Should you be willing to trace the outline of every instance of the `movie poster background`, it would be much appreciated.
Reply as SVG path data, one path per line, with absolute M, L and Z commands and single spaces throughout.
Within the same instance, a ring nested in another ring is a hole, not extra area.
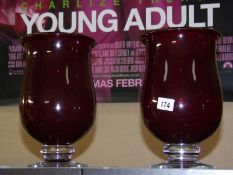
M 213 19 L 214 19 L 213 28 L 218 31 L 222 34 L 222 37 L 217 44 L 217 64 L 221 83 L 223 92 L 224 101 L 233 101 L 233 19 L 232 21 L 233 16 L 232 9 L 233 5 L 233 1 L 223 0 L 199 0 L 201 1 L 193 0 L 189 0 L 187 1 L 183 1 L 182 4 L 185 5 L 195 4 L 195 9 L 197 13 L 195 13 L 195 20 L 201 22 L 206 21 L 207 12 L 203 10 L 200 10 L 200 5 L 203 4 L 209 4 L 220 3 L 220 8 L 215 8 Z
M 217 47 L 217 59 L 219 74 L 221 80 L 225 101 L 233 101 L 233 26 L 231 9 L 233 2 L 225 0 L 220 1 L 214 0 L 138 0 L 131 1 L 121 0 L 92 0 L 88 1 L 76 0 L 72 1 L 64 0 L 36 0 L 32 1 L 26 0 L 20 0 L 10 1 L 4 0 L 0 2 L 1 12 L 0 10 L 0 98 L 1 104 L 6 104 L 6 100 L 17 99 L 19 95 L 25 64 L 23 60 L 23 49 L 18 41 L 19 37 L 28 33 L 28 29 L 20 14 L 24 14 L 28 20 L 34 19 L 35 15 L 41 16 L 48 12 L 54 14 L 58 19 L 59 13 L 63 12 L 63 29 L 67 31 L 71 31 L 72 25 L 75 29 L 71 33 L 81 33 L 96 39 L 98 45 L 93 49 L 92 56 L 92 69 L 96 94 L 98 102 L 129 102 L 138 101 L 140 97 L 140 92 L 142 85 L 142 81 L 145 69 L 145 47 L 140 41 L 140 36 L 147 31 L 146 20 L 147 14 L 146 9 L 155 7 L 166 12 L 168 6 L 173 8 L 172 21 L 176 25 L 182 20 L 181 5 L 186 6 L 187 12 L 186 16 L 187 20 L 185 26 L 189 26 L 190 14 L 190 5 L 194 7 L 194 23 L 202 23 L 207 27 L 210 22 L 207 17 L 207 10 L 200 8 L 202 4 L 220 4 L 220 8 L 213 8 L 213 28 L 221 32 L 223 36 Z M 47 17 L 40 21 L 40 26 L 33 24 L 31 31 L 32 33 L 44 31 L 49 31 L 53 28 L 54 22 L 51 18 Z M 161 24 L 161 16 L 157 13 L 153 13 L 151 19 L 153 24 Z M 96 17 L 96 22 L 93 22 L 93 10 Z M 160 28 L 168 27 L 167 21 Z M 79 20 L 81 15 L 83 15 L 81 26 Z M 59 32 L 58 25 L 54 31 Z M 127 22 L 131 22 L 127 29 Z

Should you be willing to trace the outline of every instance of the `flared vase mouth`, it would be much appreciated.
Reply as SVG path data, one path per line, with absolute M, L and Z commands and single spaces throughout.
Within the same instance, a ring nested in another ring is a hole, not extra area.
M 140 39 L 144 45 L 145 44 L 146 44 L 149 38 L 154 35 L 162 33 L 177 33 L 175 32 L 179 33 L 183 32 L 184 33 L 192 32 L 209 33 L 213 33 L 213 36 L 214 34 L 216 40 L 218 40 L 222 36 L 220 32 L 216 31 L 215 29 L 209 28 L 199 28 L 189 27 L 186 27 L 182 28 L 164 28 L 153 30 L 148 31 L 142 35 L 141 35 Z
M 37 33 L 27 34 L 20 37 L 19 40 L 21 43 L 22 44 L 23 44 L 28 40 L 33 37 L 38 37 L 36 38 L 43 39 L 41 38 L 46 37 L 63 38 L 73 38 L 83 40 L 89 41 L 92 47 L 94 47 L 97 43 L 94 39 L 88 36 L 82 34 L 76 33 L 71 33 L 55 32 L 40 32 L 42 33 Z

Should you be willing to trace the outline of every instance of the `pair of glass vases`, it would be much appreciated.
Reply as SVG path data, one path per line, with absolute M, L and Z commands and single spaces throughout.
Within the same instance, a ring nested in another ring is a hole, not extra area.
M 146 69 L 142 91 L 141 100 L 141 106 L 142 116 L 145 126 L 157 137 L 161 140 L 166 143 L 163 150 L 168 159 L 164 163 L 153 165 L 154 168 L 210 168 L 212 166 L 200 163 L 197 159 L 200 149 L 198 143 L 209 137 L 218 127 L 221 121 L 222 109 L 222 94 L 216 64 L 216 40 L 220 37 L 219 33 L 211 29 L 183 28 L 176 29 L 164 29 L 148 32 L 141 37 L 142 42 L 146 45 Z M 34 138 L 43 144 L 41 151 L 43 159 L 40 163 L 28 165 L 32 167 L 83 167 L 85 165 L 74 162 L 71 158 L 74 151 L 73 143 L 80 138 L 90 129 L 94 122 L 96 107 L 96 102 L 91 71 L 91 50 L 95 45 L 95 41 L 87 36 L 76 34 L 52 33 L 40 33 L 24 36 L 21 41 L 25 49 L 26 67 L 19 105 L 22 124 L 28 133 Z

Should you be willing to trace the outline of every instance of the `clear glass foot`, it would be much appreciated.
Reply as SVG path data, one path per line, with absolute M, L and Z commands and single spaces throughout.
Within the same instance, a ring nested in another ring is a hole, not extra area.
M 200 152 L 200 147 L 196 144 L 186 144 L 180 143 L 182 144 L 166 144 L 163 150 L 164 154 L 166 155 L 168 159 L 164 162 L 156 165 L 152 165 L 151 168 L 157 168 L 161 169 L 166 168 L 183 168 L 202 169 L 212 169 L 216 167 L 206 164 L 204 164 L 198 161 L 197 158 Z
M 41 167 L 75 167 L 79 168 L 83 167 L 87 167 L 87 165 L 86 164 L 82 164 L 72 161 L 71 158 L 75 151 L 74 147 L 71 145 L 43 145 L 40 152 L 41 152 L 43 161 L 37 163 L 28 165 L 28 167 L 38 168 Z

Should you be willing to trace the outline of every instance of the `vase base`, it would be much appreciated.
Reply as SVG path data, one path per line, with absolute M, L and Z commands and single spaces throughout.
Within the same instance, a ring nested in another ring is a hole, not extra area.
M 181 143 L 175 144 L 177 143 L 173 144 L 166 144 L 164 147 L 163 151 L 166 156 L 167 156 L 167 160 L 164 162 L 156 165 L 152 165 L 151 168 L 157 168 L 161 169 L 166 168 L 182 168 L 201 169 L 212 169 L 216 167 L 206 164 L 204 164 L 198 161 L 198 159 L 197 159 L 200 152 L 200 147 L 196 144 L 189 144 Z
M 173 161 L 171 162 L 164 162 L 159 164 L 151 165 L 150 168 L 164 169 L 175 168 L 179 168 L 183 169 L 181 168 L 187 169 L 185 168 L 190 169 L 188 168 L 193 169 L 214 169 L 215 167 L 211 165 L 206 164 L 199 162 L 185 162 Z
M 39 162 L 34 164 L 30 164 L 26 166 L 28 167 L 35 168 L 52 167 L 68 167 L 79 168 L 88 167 L 88 165 L 87 164 L 83 164 L 72 161 L 66 162 L 48 162 L 42 161 L 44 162 Z

